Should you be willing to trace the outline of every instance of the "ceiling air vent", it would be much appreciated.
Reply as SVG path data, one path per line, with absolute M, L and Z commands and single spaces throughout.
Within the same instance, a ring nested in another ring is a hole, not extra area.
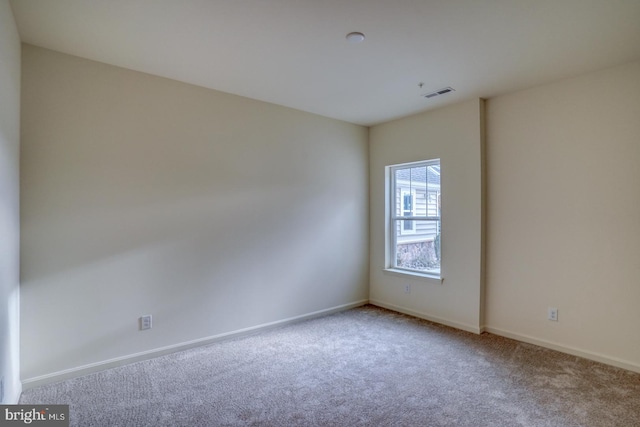
M 447 87 L 436 91 L 420 95 L 426 98 L 431 98 L 442 95 L 454 91 L 454 89 L 450 87 Z

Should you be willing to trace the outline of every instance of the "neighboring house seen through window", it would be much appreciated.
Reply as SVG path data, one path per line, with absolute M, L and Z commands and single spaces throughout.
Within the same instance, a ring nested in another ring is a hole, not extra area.
M 389 205 L 390 232 L 387 237 L 389 261 L 387 268 L 405 270 L 433 276 L 440 278 L 441 197 L 440 176 L 440 159 L 391 166 L 387 168 L 391 198 Z
M 402 215 L 406 217 L 412 217 L 415 213 L 414 209 L 416 192 L 409 189 L 401 189 L 402 205 Z M 402 234 L 410 234 L 415 233 L 415 224 L 413 220 L 403 220 L 400 229 Z

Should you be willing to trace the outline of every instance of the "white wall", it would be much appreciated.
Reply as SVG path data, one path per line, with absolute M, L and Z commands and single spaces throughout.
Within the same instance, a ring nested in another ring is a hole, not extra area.
M 492 99 L 487 104 L 488 208 L 486 324 L 491 331 L 640 371 L 640 205 L 640 61 L 626 65 Z M 559 308 L 559 322 L 551 322 L 546 319 L 548 306 Z
M 0 378 L 3 378 L 4 388 L 1 403 L 17 403 L 21 388 L 19 373 L 19 245 L 19 161 L 20 121 L 20 42 L 9 0 L 0 0 L 0 350 Z
M 370 299 L 372 303 L 474 332 L 480 332 L 482 321 L 482 265 L 483 261 L 482 226 L 482 186 L 483 100 L 474 100 L 375 126 L 370 129 L 370 240 Z M 441 158 L 442 214 L 442 258 L 441 269 L 444 280 L 442 284 L 413 277 L 392 275 L 383 271 L 385 264 L 385 166 L 434 158 Z M 411 294 L 406 294 L 403 288 L 406 283 L 411 284 Z
M 368 296 L 368 152 L 366 128 L 268 104 L 24 45 L 23 49 L 22 290 L 22 371 L 25 387 L 108 364 L 133 355 L 366 300 Z M 153 314 L 154 329 L 138 332 L 138 316 Z

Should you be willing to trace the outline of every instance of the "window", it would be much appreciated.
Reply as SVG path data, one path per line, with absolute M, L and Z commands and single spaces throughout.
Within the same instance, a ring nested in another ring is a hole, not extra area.
M 392 166 L 388 167 L 390 198 L 388 217 L 390 222 L 389 233 L 387 237 L 388 247 L 388 268 L 440 277 L 441 194 L 440 179 L 440 159 L 419 162 Z

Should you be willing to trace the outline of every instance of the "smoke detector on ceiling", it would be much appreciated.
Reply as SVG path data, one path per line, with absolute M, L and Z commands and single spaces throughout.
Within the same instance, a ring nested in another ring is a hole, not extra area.
M 455 91 L 454 89 L 450 87 L 446 87 L 433 92 L 425 93 L 421 94 L 421 96 L 427 98 L 431 98 L 446 94 Z

